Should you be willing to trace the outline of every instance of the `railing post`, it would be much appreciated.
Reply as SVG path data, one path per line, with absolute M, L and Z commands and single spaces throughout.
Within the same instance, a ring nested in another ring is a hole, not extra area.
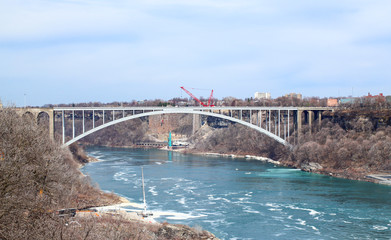
M 93 115 L 92 113 L 93 117 L 93 130 L 95 127 L 95 110 L 93 110 Z
M 278 136 L 281 137 L 280 125 L 282 124 L 280 124 L 281 120 L 280 114 L 281 116 L 280 112 L 280 108 L 278 111 Z
M 83 133 L 85 133 L 85 112 L 86 111 L 82 110 L 83 118 Z
M 289 127 L 290 123 L 290 110 L 288 110 L 288 125 L 287 128 L 288 132 L 287 136 L 288 134 L 288 140 L 290 136 L 290 125 Z
M 62 110 L 62 134 L 63 144 L 65 144 L 65 123 L 64 110 Z
M 262 127 L 262 110 L 259 111 L 260 119 L 260 124 L 259 125 L 261 129 Z
M 283 118 L 284 126 L 284 140 L 286 140 L 286 135 L 287 137 L 286 130 L 287 130 L 286 127 L 286 123 L 285 118 Z
M 73 132 L 73 140 L 75 137 L 75 119 L 74 121 L 75 110 L 72 110 L 72 124 L 73 128 L 72 126 Z
M 269 130 L 267 131 L 271 132 L 271 110 L 269 110 Z
M 266 109 L 265 112 L 265 129 L 268 130 L 268 113 Z

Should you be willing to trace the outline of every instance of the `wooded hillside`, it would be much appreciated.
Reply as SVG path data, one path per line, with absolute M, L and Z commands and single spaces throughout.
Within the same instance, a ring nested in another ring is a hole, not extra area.
M 21 239 L 133 239 L 145 240 L 150 239 L 215 239 L 213 235 L 201 229 L 194 229 L 186 226 L 165 224 L 148 224 L 124 218 L 120 215 L 116 216 L 93 214 L 89 217 L 73 217 L 69 215 L 61 216 L 57 211 L 66 208 L 82 209 L 87 207 L 109 205 L 119 202 L 119 197 L 113 194 L 105 194 L 97 188 L 92 186 L 90 180 L 78 170 L 78 165 L 67 148 L 63 148 L 51 140 L 46 129 L 39 126 L 30 117 L 20 117 L 11 109 L 1 109 L 0 114 L 0 239 L 16 240 Z

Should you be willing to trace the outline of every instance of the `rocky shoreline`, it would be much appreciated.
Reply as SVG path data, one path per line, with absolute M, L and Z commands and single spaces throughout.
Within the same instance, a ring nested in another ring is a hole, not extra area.
M 228 154 L 224 153 L 208 152 L 200 152 L 193 149 L 176 149 L 160 148 L 163 150 L 179 152 L 186 154 L 191 154 L 209 156 L 214 156 L 232 158 L 232 159 L 239 158 L 260 161 L 270 163 L 275 165 L 299 169 L 302 171 L 315 173 L 328 176 L 346 179 L 352 180 L 369 182 L 386 185 L 391 185 L 391 173 L 364 173 L 355 169 L 350 169 L 350 171 L 344 170 L 340 170 L 325 168 L 321 164 L 313 162 L 306 163 L 302 164 L 298 167 L 293 164 L 293 163 L 281 161 L 277 161 L 266 157 L 254 155 Z
M 163 237 L 162 239 L 195 239 L 216 240 L 220 240 L 215 235 L 205 230 L 193 228 L 185 225 L 174 224 L 170 224 L 166 222 L 161 223 L 156 221 L 154 217 L 157 217 L 161 215 L 168 215 L 164 212 L 157 212 L 152 216 L 145 217 L 139 214 L 144 207 L 140 204 L 134 203 L 123 197 L 113 194 L 119 198 L 115 201 L 113 200 L 110 204 L 104 203 L 97 206 L 89 208 L 84 211 L 78 211 L 75 217 L 81 219 L 102 218 L 110 218 L 121 221 L 127 221 L 131 223 L 138 224 L 144 229 L 149 230 L 149 234 L 155 238 Z M 85 161 L 81 164 L 78 165 L 80 169 L 84 164 L 92 162 L 99 162 L 100 160 L 91 156 L 87 155 L 79 149 L 77 152 L 82 155 Z M 124 208 L 130 206 L 135 209 L 130 210 Z
M 318 163 L 313 162 L 305 163 L 301 164 L 300 166 L 296 166 L 294 162 L 281 161 L 277 161 L 266 157 L 254 155 L 246 154 L 223 153 L 211 152 L 201 152 L 190 148 L 174 149 L 169 149 L 166 147 L 162 148 L 157 148 L 162 150 L 169 151 L 180 152 L 184 154 L 191 154 L 209 156 L 216 156 L 230 158 L 234 159 L 239 158 L 260 161 L 270 163 L 275 165 L 299 169 L 302 171 L 310 172 L 328 176 L 352 180 L 362 181 L 376 183 L 378 184 L 391 185 L 391 173 L 377 172 L 365 172 L 361 170 L 352 168 L 347 170 L 348 169 L 341 170 L 325 167 Z M 88 155 L 88 162 L 95 162 L 99 160 Z M 139 148 L 141 147 L 121 146 L 123 147 L 117 146 L 114 148 Z M 106 147 L 111 147 L 109 146 L 103 146 Z

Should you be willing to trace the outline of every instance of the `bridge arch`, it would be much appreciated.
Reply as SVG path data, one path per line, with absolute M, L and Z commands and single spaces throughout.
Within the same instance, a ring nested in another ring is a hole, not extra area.
M 134 119 L 139 118 L 156 115 L 171 114 L 196 114 L 201 115 L 210 116 L 231 121 L 248 127 L 256 130 L 261 133 L 266 135 L 280 143 L 286 146 L 291 147 L 291 145 L 287 141 L 280 137 L 260 127 L 245 121 L 228 116 L 221 114 L 210 112 L 205 111 L 189 110 L 179 110 L 171 109 L 169 110 L 164 110 L 147 112 L 141 113 L 134 115 L 125 117 L 108 122 L 102 125 L 98 126 L 83 133 L 77 136 L 64 144 L 64 146 L 68 146 L 73 143 L 93 133 L 103 129 L 110 126 L 123 122 Z
M 35 120 L 35 117 L 33 113 L 29 111 L 27 111 L 19 115 L 22 117 L 30 120 Z
M 36 115 L 38 125 L 40 125 L 49 126 L 50 122 L 48 121 L 50 121 L 50 117 L 49 113 L 45 111 L 40 111 L 42 112 L 38 112 L 37 117 Z

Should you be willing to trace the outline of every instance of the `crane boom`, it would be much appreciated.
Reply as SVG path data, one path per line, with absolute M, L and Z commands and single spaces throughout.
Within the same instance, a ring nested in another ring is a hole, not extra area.
M 208 106 L 214 107 L 212 106 L 214 106 L 213 103 L 213 90 L 212 88 L 210 96 L 208 100 Z
M 202 105 L 202 106 L 207 107 L 207 105 L 206 105 L 196 97 L 190 92 L 187 90 L 182 86 L 183 87 L 179 87 L 183 90 L 196 101 Z

